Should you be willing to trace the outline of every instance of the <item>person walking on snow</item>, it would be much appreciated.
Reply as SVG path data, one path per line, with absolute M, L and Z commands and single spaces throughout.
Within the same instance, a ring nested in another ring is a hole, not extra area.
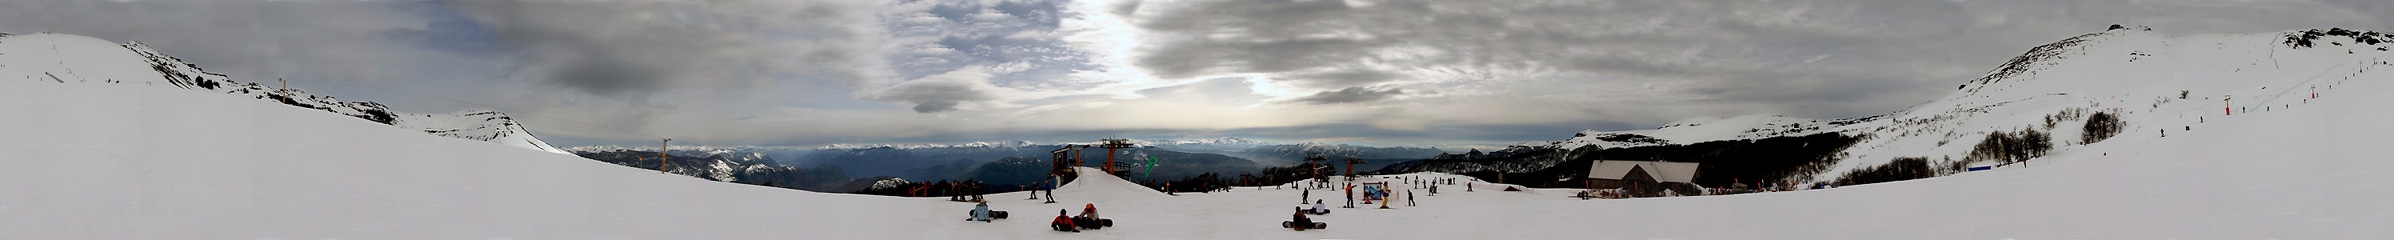
M 1416 206 L 1414 201 L 1413 199 L 1414 195 L 1412 191 L 1408 190 L 1407 192 L 1407 199 L 1406 197 L 1407 203 L 1408 201 L 1407 206 Z

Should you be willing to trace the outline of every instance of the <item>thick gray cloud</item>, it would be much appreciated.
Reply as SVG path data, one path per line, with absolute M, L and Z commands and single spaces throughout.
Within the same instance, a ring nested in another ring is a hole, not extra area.
M 1142 17 L 1134 21 L 1151 35 L 1137 64 L 1164 78 L 1262 72 L 1276 82 L 1314 93 L 1307 100 L 1365 88 L 1466 86 L 1449 97 L 1500 96 L 1540 99 L 1588 99 L 1569 95 L 1660 95 L 1670 104 L 1744 106 L 1690 114 L 1792 114 L 1811 117 L 1850 117 L 1883 113 L 1943 95 L 1942 89 L 1979 74 L 2029 47 L 2105 28 L 2110 24 L 2148 25 L 2178 34 L 2265 32 L 2318 27 L 2384 27 L 2383 21 L 2354 21 L 2372 16 L 2314 2 L 2112 1 L 1546 1 L 1291 1 L 1211 1 L 1138 4 Z M 1496 91 L 1522 84 L 1587 90 L 1534 93 Z M 1617 108 L 1625 102 L 1570 100 L 1578 108 Z M 1405 98 L 1444 101 L 1457 99 Z
M 958 110 L 967 103 L 996 100 L 1001 88 L 1027 90 L 1069 89 L 1084 86 L 1088 82 L 1070 78 L 1069 74 L 1097 68 L 1087 57 L 1088 53 L 1068 47 L 1057 32 L 1064 20 L 1075 14 L 1063 9 L 1064 1 L 1032 0 L 1028 1 L 922 1 L 897 4 L 881 15 L 883 26 L 891 35 L 899 49 L 887 57 L 895 69 L 895 78 L 879 92 L 866 92 L 866 99 L 913 104 L 917 113 L 934 113 Z M 952 77 L 932 79 L 959 71 L 970 71 L 979 76 L 963 79 Z
M 915 104 L 912 109 L 919 113 L 936 113 L 958 110 L 960 105 L 965 102 L 992 100 L 995 96 L 988 90 L 996 88 L 985 83 L 991 75 L 975 69 L 966 69 L 939 75 L 930 76 L 920 79 L 903 82 L 877 93 L 871 99 L 876 100 L 901 102 Z
M 695 86 L 729 89 L 756 87 L 795 77 L 809 77 L 829 81 L 860 83 L 876 76 L 873 41 L 884 37 L 869 36 L 872 23 L 865 7 L 837 1 L 725 1 L 694 2 L 661 1 L 611 2 L 481 1 L 453 1 L 448 3 L 491 31 L 515 54 L 513 68 L 517 77 L 535 80 L 590 94 L 611 97 L 643 97 L 661 91 Z
M 1291 100 L 1289 101 L 1294 103 L 1317 104 L 1335 104 L 1365 102 L 1371 102 L 1390 98 L 1404 93 L 1403 89 L 1387 89 L 1381 90 L 1367 89 L 1363 87 L 1348 87 L 1348 88 L 1332 91 L 1324 91 L 1308 96 Z

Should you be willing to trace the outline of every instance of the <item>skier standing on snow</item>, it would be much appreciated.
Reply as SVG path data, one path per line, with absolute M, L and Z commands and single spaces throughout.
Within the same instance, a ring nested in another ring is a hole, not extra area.
M 1354 199 L 1353 190 L 1354 186 L 1350 184 L 1345 186 L 1346 194 L 1347 204 L 1346 208 L 1354 208 Z
M 1303 200 L 1310 199 L 1309 194 L 1310 196 L 1310 189 L 1301 189 L 1302 190 L 1300 202 L 1302 205 L 1303 201 Z
M 1416 206 L 1414 201 L 1413 199 L 1414 195 L 1412 191 L 1408 190 L 1407 193 L 1408 197 L 1406 198 L 1407 202 L 1407 206 Z

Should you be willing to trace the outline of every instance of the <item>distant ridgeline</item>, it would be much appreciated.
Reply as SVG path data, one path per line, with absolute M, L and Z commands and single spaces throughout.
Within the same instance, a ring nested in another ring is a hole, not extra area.
M 1590 168 L 1595 160 L 1651 160 L 1702 163 L 1697 171 L 1696 184 L 1707 186 L 1728 186 L 1734 181 L 1774 181 L 1818 174 L 1836 162 L 1832 155 L 1855 142 L 1856 138 L 1837 133 L 1818 133 L 1813 135 L 1713 141 L 1681 145 L 1674 144 L 1611 148 L 1588 146 L 1572 149 L 1549 147 L 1513 147 L 1493 152 L 1444 155 L 1431 159 L 1394 164 L 1373 172 L 1383 174 L 1422 172 L 1440 172 L 1462 174 L 1485 180 L 1542 188 L 1582 188 Z
M 750 154 L 730 152 L 709 152 L 682 150 L 673 150 L 671 155 L 669 167 L 665 172 L 715 181 L 827 192 L 856 191 L 861 189 L 840 189 L 851 181 L 869 181 L 873 180 L 851 179 L 843 170 L 835 166 L 822 166 L 807 168 L 780 165 L 771 159 L 760 154 Z M 659 169 L 658 152 L 621 149 L 607 150 L 575 150 L 573 154 L 586 158 L 618 165 L 643 169 Z

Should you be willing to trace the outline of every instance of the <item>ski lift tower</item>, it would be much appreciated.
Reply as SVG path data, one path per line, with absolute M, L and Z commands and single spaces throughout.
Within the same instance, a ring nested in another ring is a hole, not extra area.
M 1303 160 L 1312 173 L 1315 180 L 1320 181 L 1326 181 L 1326 177 L 1323 176 L 1321 172 L 1324 162 L 1328 161 L 1328 158 L 1324 157 L 1320 152 L 1310 152 L 1308 157 Z
M 1071 144 L 1073 145 L 1066 145 L 1053 151 L 1053 157 L 1051 175 L 1056 175 L 1060 176 L 1072 171 L 1070 166 L 1076 166 L 1081 165 L 1080 158 L 1080 152 L 1088 146 L 1084 145 Z
M 1133 148 L 1136 146 L 1128 142 L 1128 139 L 1103 139 L 1103 143 L 1096 147 L 1108 149 L 1107 161 L 1103 169 L 1109 174 L 1114 174 L 1118 176 L 1124 171 L 1116 169 L 1115 162 L 1115 156 L 1119 149 L 1128 148 Z
M 1355 158 L 1347 158 L 1345 162 L 1346 164 L 1345 175 L 1349 178 L 1353 178 L 1357 175 L 1354 174 L 1353 168 L 1355 164 L 1359 164 L 1366 163 L 1366 160 L 1359 159 Z

